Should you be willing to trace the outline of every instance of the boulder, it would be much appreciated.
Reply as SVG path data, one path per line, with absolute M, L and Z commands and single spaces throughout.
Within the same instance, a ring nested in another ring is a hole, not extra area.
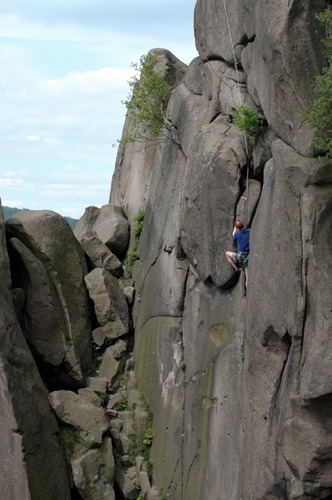
M 93 236 L 93 227 L 96 221 L 99 214 L 100 208 L 93 206 L 91 206 L 86 208 L 84 213 L 75 226 L 74 233 L 77 239 L 81 242 L 83 238 L 88 238 Z
M 115 495 L 113 487 L 114 473 L 114 463 L 112 442 L 111 438 L 104 438 L 101 446 L 95 449 L 91 449 L 72 462 L 73 479 L 76 487 L 83 500 L 115 500 Z
M 119 364 L 119 363 L 115 358 L 113 352 L 112 347 L 108 347 L 110 348 L 107 348 L 103 356 L 103 358 L 99 368 L 99 375 L 103 378 L 105 378 L 108 382 L 109 386 L 111 386 L 114 380 L 118 370 Z
M 120 467 L 116 466 L 115 467 L 115 481 L 123 496 L 124 500 L 135 500 L 139 494 L 139 490 L 138 488 L 128 476 L 124 473 Z
M 88 388 L 93 391 L 99 393 L 106 393 L 108 389 L 108 383 L 107 378 L 106 378 L 98 376 L 96 377 L 89 377 L 88 380 Z
M 0 457 L 1 477 L 0 482 L 2 499 L 12 498 L 25 500 L 47 498 L 51 500 L 71 500 L 69 473 L 64 453 L 58 438 L 59 428 L 48 404 L 47 393 L 23 334 L 17 321 L 10 290 L 11 284 L 9 261 L 6 246 L 5 228 L 1 206 L 0 207 L 0 334 L 0 403 L 1 425 L 0 441 L 1 451 Z
M 84 443 L 87 448 L 101 445 L 102 441 L 102 437 L 110 427 L 110 422 L 105 411 L 101 408 L 97 407 L 92 403 L 87 401 L 71 391 L 59 390 L 61 391 L 54 391 L 49 394 L 49 402 L 56 416 L 59 421 L 74 428 L 78 435 L 80 440 Z
M 84 382 L 84 373 L 91 364 L 92 357 L 91 344 L 91 331 L 88 296 L 84 282 L 84 276 L 87 272 L 84 254 L 69 225 L 60 215 L 50 211 L 28 211 L 19 213 L 7 220 L 6 229 L 9 234 L 14 286 L 25 289 L 26 299 L 23 324 L 24 332 L 29 343 L 33 346 L 40 364 L 51 369 L 51 383 L 56 384 L 59 377 L 66 387 L 71 388 L 82 386 Z
M 103 268 L 117 278 L 120 278 L 123 274 L 123 269 L 120 261 L 98 237 L 93 235 L 89 237 L 83 237 L 81 240 L 81 244 L 83 249 L 87 255 L 93 267 Z
M 95 223 L 93 226 L 93 230 L 97 236 L 119 259 L 123 258 L 128 248 L 130 227 L 128 222 L 125 218 L 121 207 L 120 207 L 109 204 L 101 207 Z
M 126 354 L 127 350 L 127 344 L 124 340 L 120 339 L 121 340 L 117 340 L 114 345 L 113 345 L 109 348 L 111 351 L 115 359 L 117 359 L 121 358 Z
M 121 207 L 112 204 L 102 205 L 100 209 L 96 207 L 88 207 L 76 226 L 74 233 L 76 237 L 80 242 L 88 240 L 87 247 L 89 248 L 93 247 L 94 258 L 105 260 L 113 260 L 112 264 L 108 263 L 114 267 L 115 259 L 110 259 L 110 254 L 105 253 L 104 249 L 96 241 L 95 237 L 104 244 L 120 261 L 124 256 L 128 246 L 130 234 L 130 228 L 127 219 L 125 218 Z
M 110 339 L 114 339 L 123 335 L 129 331 L 129 321 L 128 306 L 123 292 L 119 286 L 118 282 L 115 277 L 105 270 L 100 268 L 95 269 L 85 276 L 86 285 L 88 289 L 90 297 L 94 304 L 95 313 L 99 324 L 103 329 L 106 337 Z
M 82 399 L 93 404 L 98 407 L 102 406 L 101 405 L 101 400 L 94 390 L 93 391 L 91 387 L 85 387 L 87 388 L 82 388 L 78 390 L 78 396 Z M 99 392 L 106 392 L 106 390 L 102 391 Z

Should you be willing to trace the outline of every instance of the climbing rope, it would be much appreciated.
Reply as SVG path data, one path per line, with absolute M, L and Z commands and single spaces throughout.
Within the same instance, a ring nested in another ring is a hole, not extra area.
M 225 14 L 227 25 L 231 46 L 232 53 L 234 62 L 234 66 L 236 75 L 238 96 L 240 101 L 241 96 L 240 91 L 240 87 L 238 67 L 238 63 L 235 52 L 233 40 L 227 8 L 226 4 L 226 0 L 223 0 Z M 249 156 L 247 136 L 246 131 L 243 131 L 244 139 L 245 149 L 247 160 L 246 188 L 245 193 L 245 219 L 244 223 L 247 224 L 248 212 L 249 188 Z

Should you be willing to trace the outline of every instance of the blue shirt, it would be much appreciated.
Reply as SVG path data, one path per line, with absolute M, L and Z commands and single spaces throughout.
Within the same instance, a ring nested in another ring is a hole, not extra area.
M 236 231 L 236 232 L 233 237 L 233 239 L 237 244 L 237 251 L 240 252 L 249 252 L 250 250 L 249 240 L 250 236 L 250 230 L 251 229 L 247 228 L 245 229 Z

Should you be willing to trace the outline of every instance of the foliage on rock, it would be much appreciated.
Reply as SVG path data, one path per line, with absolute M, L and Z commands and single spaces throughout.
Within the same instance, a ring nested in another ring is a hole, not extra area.
M 130 93 L 127 99 L 123 102 L 127 109 L 128 115 L 135 126 L 144 125 L 144 133 L 138 132 L 133 136 L 129 135 L 123 138 L 121 142 L 145 141 L 157 136 L 161 139 L 168 139 L 178 143 L 174 129 L 166 113 L 166 109 L 169 97 L 172 90 L 172 86 L 167 80 L 164 74 L 155 70 L 159 59 L 156 55 L 149 54 L 140 56 L 139 63 L 132 63 L 131 66 L 135 69 L 135 74 L 128 83 L 130 88 Z
M 257 130 L 260 124 L 260 119 L 257 111 L 243 105 L 238 108 L 238 114 L 234 118 L 234 122 L 240 130 L 245 131 L 249 137 L 253 137 L 257 134 Z
M 144 220 L 144 211 L 140 211 L 138 215 L 134 218 L 134 220 L 136 223 L 134 227 L 132 228 L 132 232 L 135 236 L 139 237 L 143 228 Z

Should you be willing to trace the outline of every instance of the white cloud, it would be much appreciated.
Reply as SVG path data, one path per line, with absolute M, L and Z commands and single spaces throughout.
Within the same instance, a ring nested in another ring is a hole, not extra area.
M 28 141 L 39 141 L 42 139 L 38 136 L 34 135 L 30 135 L 28 136 L 27 136 L 24 138 Z
M 23 203 L 21 200 L 15 199 L 3 199 L 2 201 L 1 199 L 2 206 L 7 206 L 15 208 L 25 208 Z
M 1 188 L 16 187 L 22 185 L 23 183 L 22 179 L 16 179 L 4 178 L 0 178 L 0 186 Z
M 100 99 L 104 94 L 108 94 L 115 89 L 123 89 L 128 87 L 127 83 L 133 72 L 132 68 L 105 67 L 98 70 L 90 70 L 83 72 L 76 71 L 68 74 L 60 78 L 48 79 L 38 82 L 36 91 L 40 96 L 40 92 L 45 96 L 56 97 L 60 96 L 62 97 L 69 94 L 76 99 L 80 99 L 84 95 L 87 97 L 96 96 Z
M 17 200 L 16 206 L 34 208 L 50 208 L 64 215 L 83 214 L 85 206 L 107 204 L 117 149 L 111 146 L 120 138 L 125 116 L 125 108 L 121 103 L 129 93 L 128 81 L 133 73 L 130 63 L 155 47 L 165 47 L 185 62 L 190 62 L 195 56 L 192 21 L 195 0 L 168 0 L 167 4 L 162 0 L 128 0 L 124 3 L 107 0 L 28 0 L 10 0 L 10 2 L 0 2 L 0 67 L 7 69 L 0 74 L 0 105 L 2 117 L 0 125 L 0 153 L 6 173 L 1 172 L 0 195 L 6 192 L 6 199 Z

